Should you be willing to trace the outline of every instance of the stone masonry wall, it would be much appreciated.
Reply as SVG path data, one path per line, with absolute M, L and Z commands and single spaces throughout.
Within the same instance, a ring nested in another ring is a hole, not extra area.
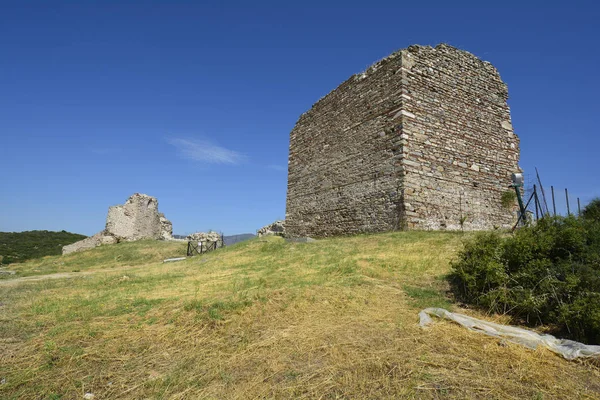
M 469 53 L 446 45 L 440 45 L 435 48 L 412 46 L 402 52 L 403 105 L 402 133 L 407 138 L 403 143 L 404 193 L 405 222 L 408 228 L 443 229 L 461 229 L 461 220 L 464 229 L 475 230 L 508 227 L 514 222 L 514 212 L 501 207 L 501 194 L 508 190 L 511 173 L 518 172 L 519 140 L 513 132 L 507 100 L 508 90 L 494 67 Z
M 400 139 L 388 128 L 393 125 L 393 117 L 400 104 L 401 82 L 395 77 L 399 59 L 391 58 L 384 63 L 388 66 L 364 76 L 354 76 L 314 105 L 311 110 L 301 116 L 291 134 L 288 173 L 288 186 L 286 212 L 286 230 L 296 236 L 324 236 L 369 231 L 383 231 L 397 229 L 399 222 L 398 206 L 401 202 L 401 178 L 396 172 L 394 152 L 399 150 L 396 142 Z
M 481 229 L 507 225 L 512 219 L 511 212 L 501 208 L 500 197 L 510 182 L 510 173 L 518 171 L 518 140 L 512 132 L 508 107 L 506 103 L 507 91 L 493 66 L 468 53 L 442 44 L 435 48 L 416 46 L 395 53 L 345 82 L 318 102 L 300 118 L 290 136 L 286 228 L 289 236 L 324 236 L 411 228 L 424 229 L 459 229 L 462 221 L 465 229 Z

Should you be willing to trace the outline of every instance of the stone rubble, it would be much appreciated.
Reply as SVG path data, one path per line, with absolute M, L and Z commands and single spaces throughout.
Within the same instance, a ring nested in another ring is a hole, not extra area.
M 279 220 L 272 223 L 261 228 L 256 232 L 259 237 L 270 235 L 285 236 L 285 220 Z
M 197 232 L 189 235 L 185 238 L 189 241 L 206 243 L 207 242 L 217 242 L 221 241 L 221 236 L 219 233 L 215 232 Z

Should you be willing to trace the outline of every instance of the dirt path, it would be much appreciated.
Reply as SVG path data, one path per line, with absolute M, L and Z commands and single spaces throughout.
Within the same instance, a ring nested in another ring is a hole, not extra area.
M 111 272 L 128 270 L 137 268 L 140 266 L 123 266 L 115 268 L 98 270 L 91 270 L 80 272 L 67 272 L 57 273 L 42 275 L 38 275 L 22 277 L 13 279 L 4 279 L 0 280 L 0 287 L 13 286 L 22 283 L 32 282 L 36 282 L 44 280 L 57 279 L 66 279 L 85 276 L 103 272 L 107 273 Z

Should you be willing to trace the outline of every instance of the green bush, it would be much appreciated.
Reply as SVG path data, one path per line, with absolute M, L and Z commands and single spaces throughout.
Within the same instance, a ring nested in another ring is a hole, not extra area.
M 504 235 L 494 232 L 480 234 L 468 242 L 452 263 L 451 285 L 457 299 L 466 303 L 473 304 L 493 312 L 506 313 L 525 323 L 532 325 L 544 324 L 554 328 L 557 334 L 588 343 L 600 343 L 600 220 L 571 217 L 544 217 L 533 226 L 522 228 L 513 235 Z
M 509 210 L 513 208 L 517 199 L 515 191 L 511 190 L 510 190 L 503 192 L 501 198 L 501 204 L 504 208 Z
M 594 198 L 584 209 L 582 212 L 582 218 L 592 221 L 600 222 L 600 198 Z

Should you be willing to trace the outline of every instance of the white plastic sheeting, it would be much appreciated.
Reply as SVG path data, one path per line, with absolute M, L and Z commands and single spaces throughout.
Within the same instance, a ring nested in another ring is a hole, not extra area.
M 433 323 L 431 316 L 435 316 L 441 318 L 451 320 L 473 331 L 499 338 L 525 346 L 531 349 L 535 349 L 540 345 L 548 348 L 552 351 L 561 355 L 568 360 L 587 357 L 600 357 L 600 346 L 596 345 L 587 345 L 575 341 L 563 339 L 558 339 L 551 335 L 537 333 L 533 331 L 506 325 L 502 325 L 477 319 L 461 314 L 453 313 L 441 308 L 427 308 L 419 313 L 420 322 L 420 326 L 424 327 Z

